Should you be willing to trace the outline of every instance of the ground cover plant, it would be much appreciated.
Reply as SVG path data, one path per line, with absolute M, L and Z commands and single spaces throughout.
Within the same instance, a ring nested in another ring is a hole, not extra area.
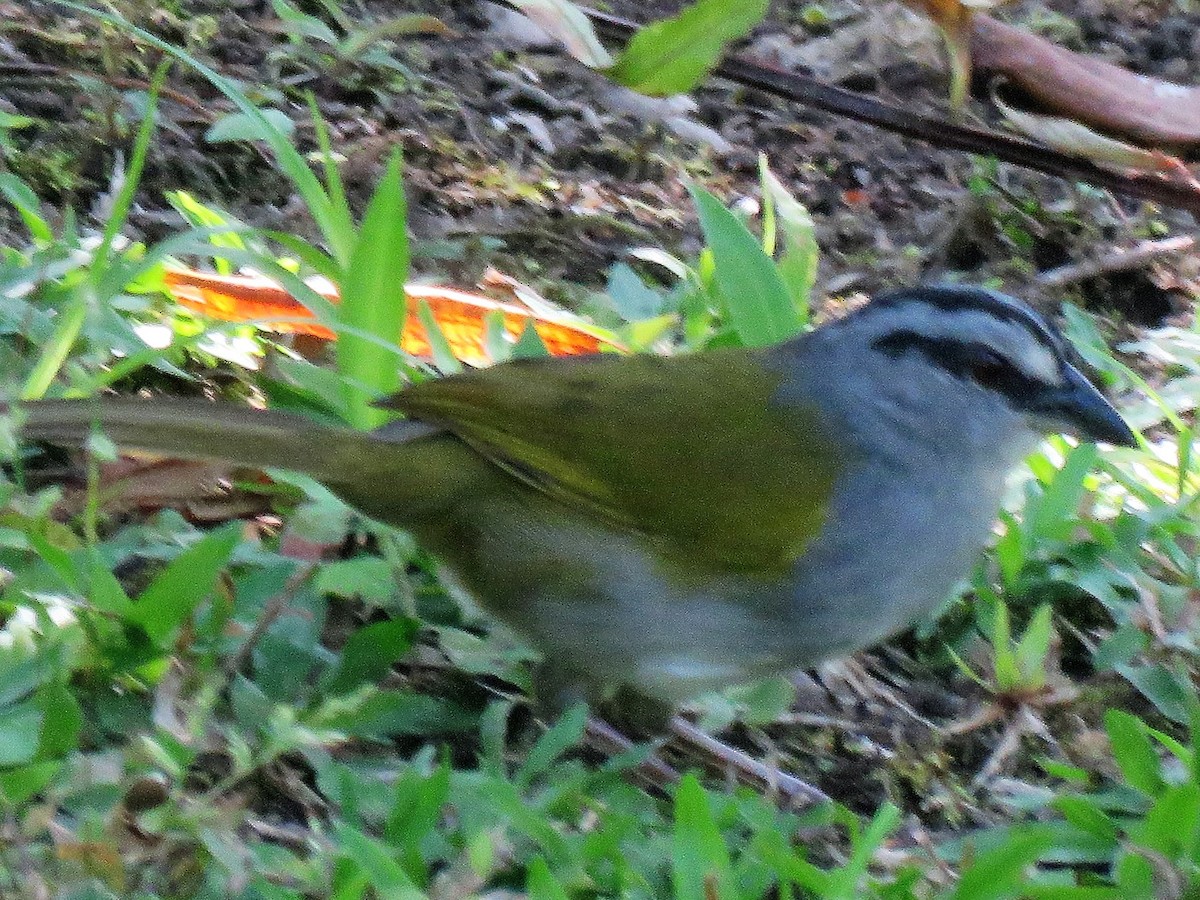
M 472 287 L 491 265 L 510 277 L 500 297 L 554 302 L 588 314 L 614 345 L 651 353 L 770 342 L 859 301 L 858 293 L 933 277 L 999 284 L 1050 312 L 1147 440 L 1140 450 L 1101 451 L 1055 438 L 1031 459 L 979 567 L 938 615 L 885 646 L 819 671 L 706 699 L 694 713 L 722 741 L 819 785 L 835 802 L 796 809 L 779 787 L 737 785 L 697 754 L 663 750 L 679 777 L 639 767 L 645 747 L 606 758 L 587 740 L 582 708 L 544 725 L 527 708 L 530 652 L 484 620 L 408 536 L 357 514 L 307 478 L 171 461 L 123 461 L 99 433 L 83 454 L 18 445 L 7 432 L 0 502 L 0 895 L 18 897 L 176 897 L 1185 898 L 1200 890 L 1200 703 L 1195 696 L 1198 496 L 1192 426 L 1200 364 L 1193 309 L 1198 284 L 1195 258 L 1149 254 L 1137 266 L 1064 271 L 1104 250 L 1188 236 L 1189 219 L 1168 209 L 926 148 L 709 82 L 693 112 L 677 100 L 646 112 L 604 76 L 570 64 L 497 7 L 369 3 L 22 4 L 6 11 L 0 142 L 0 387 L 5 401 L 120 393 L 205 395 L 371 426 L 370 396 L 456 368 L 454 334 L 418 303 L 433 362 L 399 351 L 405 278 Z M 900 77 L 928 107 L 946 102 L 935 34 L 882 38 L 887 12 L 833 4 L 779 4 L 751 44 L 804 54 L 838 80 L 886 91 Z M 1195 9 L 1166 3 L 1019 7 L 1020 20 L 1161 75 L 1196 80 Z M 289 289 L 337 338 L 331 347 L 242 323 L 195 316 L 170 299 L 168 265 L 265 272 Z M 548 352 L 533 329 L 511 342 L 493 317 L 483 342 L 494 359 Z M 313 287 L 315 274 L 338 287 L 339 305 Z M 644 20 L 676 9 L 621 9 Z

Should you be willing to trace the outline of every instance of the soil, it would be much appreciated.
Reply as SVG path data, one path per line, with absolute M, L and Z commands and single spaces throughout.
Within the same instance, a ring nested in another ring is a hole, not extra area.
M 507 8 L 482 2 L 431 3 L 425 0 L 344 4 L 354 22 L 375 22 L 411 13 L 436 15 L 454 35 L 411 35 L 389 45 L 388 63 L 340 58 L 319 42 L 289 34 L 265 0 L 196 1 L 158 6 L 127 0 L 117 5 L 126 16 L 246 85 L 261 85 L 269 101 L 293 118 L 302 147 L 315 141 L 304 97 L 311 90 L 332 132 L 352 197 L 361 208 L 391 147 L 403 146 L 419 277 L 470 286 L 490 264 L 561 299 L 577 302 L 605 284 L 606 269 L 636 245 L 694 252 L 699 240 L 681 176 L 697 178 L 730 201 L 756 197 L 759 152 L 813 213 L 823 254 L 819 288 L 836 295 L 932 279 L 990 280 L 1049 308 L 1063 296 L 1042 296 L 1032 276 L 1102 248 L 1191 227 L 1190 216 L 930 147 L 714 79 L 698 90 L 682 137 L 667 122 L 679 104 L 649 103 L 651 115 L 638 118 L 613 85 L 556 50 Z M 66 19 L 52 2 L 2 3 L 0 110 L 36 117 L 36 126 L 12 133 L 20 151 L 10 163 L 51 204 L 90 211 L 102 195 L 138 118 L 123 92 L 146 78 L 155 58 L 112 29 L 80 17 Z M 740 49 L 785 66 L 806 66 L 823 78 L 915 108 L 945 110 L 947 85 L 938 38 L 929 25 L 897 4 L 776 2 L 770 17 Z M 180 187 L 252 224 L 310 234 L 312 227 L 286 182 L 256 147 L 205 141 L 205 130 L 230 107 L 200 76 L 177 65 L 132 222 L 135 237 L 159 238 L 180 224 L 162 194 Z M 1200 73 L 1200 13 L 1171 2 L 1071 1 L 1006 5 L 1007 16 L 1071 46 L 1153 75 L 1192 84 Z M 1196 273 L 1170 258 L 1136 274 L 1091 279 L 1071 288 L 1068 297 L 1146 324 L 1174 312 Z M 678 3 L 621 1 L 610 11 L 638 20 L 670 14 Z M 20 222 L 6 211 L 0 238 L 19 241 Z M 995 122 L 996 114 L 977 99 L 964 115 Z

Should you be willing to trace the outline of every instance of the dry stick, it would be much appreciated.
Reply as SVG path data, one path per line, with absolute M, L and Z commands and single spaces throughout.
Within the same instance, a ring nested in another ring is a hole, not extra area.
M 1121 194 L 1200 214 L 1200 189 L 1151 174 L 1109 170 L 1084 160 L 999 132 L 965 126 L 894 105 L 826 83 L 810 76 L 788 71 L 739 55 L 726 57 L 714 70 L 716 75 L 810 107 L 867 124 L 939 147 L 984 155 L 1047 174 L 1087 183 Z M 628 39 L 639 27 L 635 22 L 589 9 L 584 10 L 601 34 L 611 39 Z
M 231 678 L 238 674 L 249 661 L 254 648 L 270 627 L 286 609 L 299 590 L 316 570 L 317 563 L 305 563 L 290 577 L 281 590 L 267 601 L 254 627 L 235 653 L 226 660 L 223 670 L 227 678 Z
M 0 62 L 0 76 L 27 76 L 34 78 L 64 80 L 68 78 L 75 77 L 97 80 L 119 89 L 149 90 L 150 84 L 147 80 L 84 71 L 48 64 L 28 62 Z M 214 113 L 197 98 L 165 86 L 160 89 L 161 96 L 181 104 L 211 122 L 215 119 Z
M 1116 248 L 1096 257 L 1065 265 L 1038 274 L 1036 281 L 1041 285 L 1055 288 L 1089 279 L 1101 275 L 1138 268 L 1159 257 L 1189 250 L 1197 246 L 1198 240 L 1196 235 L 1181 235 L 1159 240 L 1145 240 L 1129 248 Z
M 671 738 L 679 745 L 711 759 L 714 764 L 732 772 L 738 781 L 759 789 L 766 789 L 784 798 L 790 807 L 802 807 L 832 801 L 826 793 L 795 776 L 768 765 L 740 750 L 730 746 L 709 735 L 684 718 L 675 715 L 669 725 Z M 634 747 L 630 740 L 602 719 L 593 716 L 588 718 L 586 729 L 586 743 L 594 749 L 608 756 L 615 756 Z M 654 752 L 633 771 L 648 785 L 662 789 L 679 781 L 680 773 Z
M 746 753 L 724 743 L 708 734 L 689 721 L 679 716 L 674 716 L 670 723 L 671 734 L 678 742 L 701 751 L 732 768 L 739 780 L 760 788 L 766 788 L 786 798 L 791 805 L 799 807 L 831 802 L 831 798 L 818 788 L 795 776 L 768 765 Z

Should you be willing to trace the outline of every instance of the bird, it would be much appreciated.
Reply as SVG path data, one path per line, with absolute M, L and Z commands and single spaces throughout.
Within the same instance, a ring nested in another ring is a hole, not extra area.
M 24 439 L 81 446 L 96 427 L 123 448 L 306 472 L 368 516 L 407 530 L 486 611 L 541 651 L 538 698 L 554 708 L 581 699 L 599 703 L 620 690 L 671 710 L 711 690 L 804 669 L 878 643 L 935 610 L 968 572 L 989 538 L 1010 475 L 1049 433 L 1070 433 L 1082 440 L 1136 447 L 1137 435 L 1073 362 L 1069 345 L 1028 304 L 979 286 L 932 284 L 894 290 L 793 339 L 766 348 L 721 348 L 671 356 L 602 354 L 586 357 L 520 360 L 413 384 L 378 404 L 403 416 L 370 433 L 318 422 L 297 414 L 201 400 L 110 398 L 20 403 L 16 420 Z

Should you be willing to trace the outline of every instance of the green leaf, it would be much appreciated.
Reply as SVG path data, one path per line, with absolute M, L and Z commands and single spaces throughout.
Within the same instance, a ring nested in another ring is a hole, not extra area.
M 587 704 L 577 704 L 562 714 L 558 721 L 539 738 L 513 781 L 522 789 L 526 788 L 532 783 L 533 779 L 544 772 L 569 748 L 579 743 L 586 727 L 588 712 Z
M 390 843 L 401 848 L 411 848 L 411 852 L 407 854 L 411 866 L 420 864 L 419 845 L 426 835 L 433 832 L 441 818 L 443 809 L 449 797 L 451 769 L 448 761 L 444 761 L 427 777 L 414 767 L 407 768 L 396 782 L 392 806 L 388 815 L 384 833 Z
M 315 586 L 318 592 L 345 598 L 359 597 L 371 604 L 382 604 L 394 594 L 395 577 L 389 562 L 377 556 L 360 556 L 350 559 L 333 561 L 322 565 L 315 580 Z
M 730 322 L 742 343 L 748 346 L 764 346 L 780 342 L 799 333 L 802 324 L 778 269 L 743 223 L 715 197 L 698 185 L 690 184 L 689 189 L 695 203 L 704 235 L 713 255 L 714 265 L 713 278 L 726 306 Z
M 1200 785 L 1190 781 L 1165 788 L 1142 821 L 1130 827 L 1129 836 L 1133 842 L 1172 859 L 1193 846 L 1200 821 Z
M 57 312 L 57 320 L 51 337 L 43 344 L 36 363 L 28 376 L 20 394 L 21 400 L 37 400 L 43 397 L 66 360 L 80 333 L 87 318 L 88 306 L 83 290 L 77 288 L 66 305 Z
M 644 94 L 664 96 L 690 91 L 720 61 L 726 43 L 744 36 L 766 16 L 769 0 L 697 0 L 672 18 L 655 22 L 641 28 L 630 41 L 609 74 L 614 80 Z
M 24 803 L 50 785 L 62 768 L 63 760 L 49 760 L 16 767 L 0 773 L 0 797 L 8 804 L 15 806 Z
M 633 269 L 626 263 L 618 263 L 609 268 L 606 292 L 620 316 L 627 322 L 637 322 L 652 318 L 663 311 L 665 300 L 661 294 L 647 286 Z
M 1114 821 L 1099 807 L 1091 799 L 1075 795 L 1064 795 L 1056 798 L 1051 804 L 1060 811 L 1067 822 L 1115 847 L 1120 837 L 1120 830 Z
M 1144 723 L 1136 717 L 1122 710 L 1110 709 L 1105 716 L 1105 726 L 1110 738 L 1114 758 L 1128 784 L 1138 790 L 1150 796 L 1158 796 L 1164 787 L 1159 760 L 1147 733 Z
M 348 693 L 363 684 L 378 682 L 387 675 L 394 663 L 410 651 L 417 629 L 417 621 L 409 619 L 397 619 L 368 625 L 353 633 L 342 650 L 339 662 L 324 686 L 325 690 L 334 695 Z
M 1150 700 L 1162 714 L 1179 723 L 1186 723 L 1189 719 L 1190 686 L 1181 678 L 1161 664 L 1154 663 L 1147 665 L 1117 665 L 1116 670 Z
M 31 188 L 17 176 L 8 172 L 2 172 L 0 176 L 0 192 L 16 209 L 35 241 L 48 244 L 54 241 L 54 234 L 48 222 L 42 217 L 40 201 Z
M 42 715 L 42 726 L 37 756 L 42 759 L 60 757 L 77 748 L 83 724 L 83 713 L 79 703 L 65 684 L 50 684 L 37 692 L 33 702 L 40 708 Z
M 828 900 L 854 900 L 861 895 L 861 882 L 871 860 L 881 845 L 900 823 L 901 813 L 900 808 L 889 802 L 880 807 L 866 829 L 854 838 L 851 859 L 830 874 L 825 894 Z
M 56 0 L 57 4 L 87 17 L 102 21 L 182 61 L 201 75 L 222 93 L 244 114 L 251 118 L 259 118 L 264 131 L 263 136 L 275 154 L 279 165 L 293 183 L 330 246 L 334 256 L 344 262 L 349 256 L 347 242 L 341 224 L 341 213 L 333 208 L 325 189 L 310 168 L 305 157 L 292 146 L 285 135 L 273 128 L 235 83 L 183 50 L 131 23 L 119 15 L 96 9 L 74 0 Z
M 512 346 L 511 359 L 535 359 L 548 358 L 550 354 L 534 325 L 532 319 L 527 319 L 523 329 L 516 342 Z
M 260 116 L 252 117 L 240 112 L 231 113 L 216 120 L 204 135 L 204 139 L 210 143 L 267 140 L 266 128 L 270 129 L 289 137 L 295 132 L 295 123 L 282 111 L 272 108 L 260 109 Z
M 1064 463 L 1036 501 L 1026 511 L 1026 529 L 1034 536 L 1045 539 L 1068 538 L 1078 518 L 1078 511 L 1087 491 L 1086 477 L 1099 457 L 1099 451 L 1095 444 L 1083 443 L 1071 450 Z
M 991 639 L 993 650 L 996 687 L 1002 691 L 1011 689 L 1021 684 L 1020 672 L 1012 645 L 1009 615 L 1007 605 L 1000 599 L 994 604 L 994 615 Z
M 206 535 L 172 561 L 139 597 L 130 614 L 130 620 L 142 627 L 156 646 L 166 648 L 172 641 L 176 632 L 211 592 L 218 577 L 241 539 L 241 524 L 232 523 Z
M 1000 900 L 1017 896 L 1019 886 L 1025 882 L 1027 871 L 1053 843 L 1053 836 L 1045 830 L 1032 827 L 1013 827 L 999 845 L 978 855 L 962 873 L 957 887 L 946 900 Z
M 1046 662 L 1053 633 L 1052 624 L 1052 607 L 1048 604 L 1042 604 L 1034 613 L 1015 649 L 1015 659 L 1024 685 L 1028 687 L 1040 687 L 1044 685 L 1046 676 Z
M 43 712 L 34 701 L 28 701 L 0 709 L 0 766 L 12 766 L 25 764 L 33 760 L 38 749 L 43 719 Z
M 526 892 L 529 900 L 569 900 L 568 895 L 561 885 L 551 872 L 548 865 L 542 856 L 535 856 L 527 866 Z
M 774 210 L 778 233 L 782 236 L 782 245 L 777 266 L 802 322 L 807 322 L 811 301 L 811 294 L 818 272 L 819 248 L 816 240 L 814 223 L 808 211 L 787 189 L 767 166 L 765 155 L 760 155 L 760 173 L 765 199 L 770 201 L 770 207 Z
M 399 384 L 398 348 L 406 316 L 405 283 L 408 277 L 409 259 L 401 153 L 397 150 L 390 159 L 386 170 L 369 204 L 340 283 L 342 301 L 338 313 L 340 323 L 365 335 L 343 331 L 338 334 L 336 350 L 338 371 L 346 380 L 346 406 L 351 424 L 362 429 L 374 427 L 387 420 L 389 414 L 370 405 L 377 397 L 395 391 Z
M 417 886 L 394 858 L 392 849 L 343 822 L 336 822 L 333 829 L 342 853 L 361 869 L 382 900 L 425 900 L 426 896 Z
M 368 738 L 383 738 L 399 735 L 422 735 L 459 732 L 478 726 L 479 717 L 449 701 L 421 694 L 394 690 L 377 690 L 371 692 L 354 709 L 337 711 L 319 717 L 319 726 L 343 731 L 352 736 Z
M 673 857 L 673 879 L 676 900 L 733 900 L 738 896 L 733 874 L 730 854 L 713 816 L 708 795 L 694 774 L 689 773 L 682 778 L 676 790 L 674 808 L 675 819 Z
M 463 371 L 463 365 L 455 355 L 449 341 L 436 317 L 428 300 L 423 298 L 419 301 L 418 310 L 418 318 L 425 330 L 434 364 L 443 374 L 453 374 Z

